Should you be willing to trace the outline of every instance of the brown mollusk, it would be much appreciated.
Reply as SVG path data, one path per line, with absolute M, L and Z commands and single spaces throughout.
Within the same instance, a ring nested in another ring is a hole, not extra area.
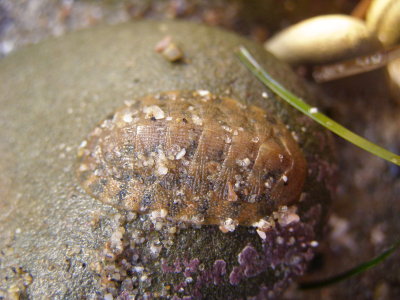
M 226 225 L 229 231 L 237 225 L 250 225 L 284 205 L 292 204 L 298 200 L 306 175 L 306 163 L 301 151 L 286 127 L 267 111 L 253 105 L 245 105 L 234 99 L 214 95 L 207 91 L 173 91 L 147 96 L 128 104 L 98 126 L 81 145 L 79 152 L 78 178 L 86 192 L 103 202 L 119 208 L 196 224 L 207 224 Z

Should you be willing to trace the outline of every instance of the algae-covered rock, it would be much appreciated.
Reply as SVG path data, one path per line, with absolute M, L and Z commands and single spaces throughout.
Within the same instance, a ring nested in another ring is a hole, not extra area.
M 233 54 L 239 45 L 247 46 L 264 67 L 296 94 L 311 99 L 289 67 L 279 62 L 257 45 L 235 35 L 219 30 L 183 22 L 139 22 L 96 28 L 71 34 L 22 49 L 0 62 L 0 194 L 0 297 L 63 298 L 67 299 L 114 297 L 128 299 L 134 295 L 144 299 L 161 297 L 179 299 L 272 298 L 284 290 L 293 278 L 303 273 L 321 236 L 332 189 L 331 177 L 333 170 L 330 136 L 307 118 L 293 110 L 255 79 Z M 192 225 L 163 218 L 156 214 L 147 215 L 117 210 L 93 198 L 82 189 L 76 175 L 78 147 L 95 126 L 117 108 L 142 96 L 172 90 L 206 90 L 215 95 L 227 96 L 247 104 L 259 106 L 282 120 L 299 144 L 307 161 L 308 175 L 300 201 L 288 207 L 282 205 L 266 219 L 272 225 L 263 231 L 256 227 L 239 226 L 231 232 L 224 233 L 215 225 Z M 153 49 L 167 35 L 183 52 L 183 61 L 171 63 Z

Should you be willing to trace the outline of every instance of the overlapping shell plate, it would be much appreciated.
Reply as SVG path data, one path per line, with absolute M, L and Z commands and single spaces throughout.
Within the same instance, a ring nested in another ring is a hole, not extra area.
M 133 101 L 102 122 L 81 145 L 79 152 L 78 178 L 82 186 L 89 194 L 103 202 L 119 208 L 197 224 L 213 224 L 220 225 L 221 230 L 232 231 L 238 225 L 250 225 L 282 206 L 294 203 L 299 197 L 306 175 L 306 164 L 301 151 L 285 126 L 264 110 L 252 105 L 245 105 L 238 101 L 227 97 L 220 97 L 203 90 L 193 91 L 173 91 L 152 95 Z

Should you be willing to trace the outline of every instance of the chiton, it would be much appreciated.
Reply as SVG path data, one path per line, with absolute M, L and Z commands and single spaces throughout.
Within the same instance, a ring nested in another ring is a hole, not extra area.
M 191 91 L 170 91 L 147 96 L 128 103 L 102 122 L 81 145 L 79 152 L 78 178 L 85 191 L 102 202 L 123 209 L 196 224 L 219 224 L 222 231 L 233 231 L 237 225 L 251 225 L 284 205 L 290 205 L 298 200 L 306 175 L 306 162 L 300 149 L 287 128 L 270 113 L 255 105 L 245 105 L 240 101 L 224 96 L 218 96 L 204 90 Z

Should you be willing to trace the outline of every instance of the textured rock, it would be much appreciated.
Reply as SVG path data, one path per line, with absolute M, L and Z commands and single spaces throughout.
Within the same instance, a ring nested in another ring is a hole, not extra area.
M 0 62 L 0 141 L 0 248 L 0 287 L 2 295 L 26 295 L 32 298 L 73 298 L 89 297 L 140 294 L 144 297 L 162 295 L 177 299 L 189 296 L 217 299 L 235 296 L 241 298 L 259 295 L 261 299 L 279 294 L 293 277 L 303 272 L 307 262 L 312 256 L 314 241 L 322 231 L 330 195 L 332 166 L 331 159 L 330 137 L 307 118 L 295 112 L 260 84 L 238 61 L 233 52 L 241 44 L 246 45 L 269 71 L 287 86 L 301 96 L 306 94 L 299 81 L 288 67 L 279 63 L 258 46 L 226 32 L 187 23 L 158 23 L 144 22 L 97 28 L 72 34 L 22 49 Z M 128 101 L 144 95 L 173 89 L 188 90 L 204 89 L 263 107 L 282 119 L 299 142 L 307 160 L 309 170 L 302 199 L 297 207 L 282 208 L 273 214 L 274 227 L 260 233 L 253 228 L 240 226 L 233 232 L 224 234 L 215 226 L 194 227 L 162 221 L 156 216 L 141 216 L 116 210 L 92 198 L 81 189 L 74 171 L 77 166 L 77 148 L 98 121 Z M 186 61 L 173 65 L 154 52 L 154 45 L 167 35 L 171 35 L 184 53 Z

